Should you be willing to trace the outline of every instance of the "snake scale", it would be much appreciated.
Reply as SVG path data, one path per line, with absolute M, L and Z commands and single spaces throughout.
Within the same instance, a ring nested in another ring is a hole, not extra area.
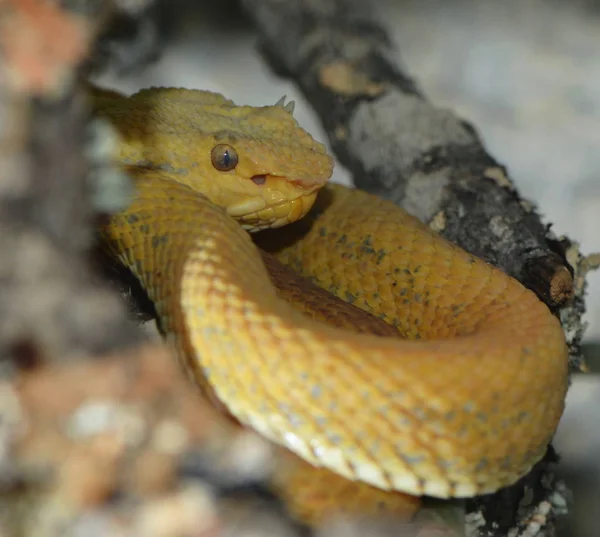
M 155 305 L 162 329 L 198 385 L 240 421 L 287 450 L 294 469 L 279 474 L 278 485 L 301 519 L 313 521 L 333 507 L 414 512 L 418 496 L 464 497 L 493 492 L 518 480 L 542 457 L 562 415 L 567 384 L 567 349 L 561 323 L 533 293 L 498 269 L 451 244 L 393 204 L 361 191 L 328 183 L 334 163 L 323 147 L 297 124 L 291 103 L 260 107 L 239 106 L 218 94 L 197 90 L 150 88 L 128 97 L 95 88 L 91 91 L 94 114 L 110 122 L 121 136 L 115 160 L 131 175 L 136 189 L 133 201 L 99 230 L 105 249 L 134 273 Z

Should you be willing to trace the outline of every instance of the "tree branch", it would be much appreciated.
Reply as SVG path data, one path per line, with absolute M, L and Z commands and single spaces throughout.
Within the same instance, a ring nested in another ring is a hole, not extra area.
M 294 80 L 318 114 L 337 158 L 351 171 L 356 186 L 393 201 L 466 250 L 499 267 L 531 289 L 562 319 L 570 347 L 572 367 L 583 368 L 579 349 L 583 328 L 581 321 L 587 264 L 575 244 L 565 238 L 556 239 L 542 221 L 533 204 L 520 196 L 505 167 L 488 154 L 474 126 L 450 112 L 436 107 L 426 99 L 416 83 L 395 61 L 399 56 L 383 24 L 374 15 L 373 5 L 363 0 L 333 0 L 326 2 L 311 0 L 241 0 L 256 26 L 261 52 L 276 72 Z M 482 535 L 506 535 L 510 528 L 527 529 L 527 513 L 544 511 L 543 522 L 552 527 L 554 512 L 548 499 L 557 491 L 557 484 L 548 485 L 548 465 L 554 458 L 550 451 L 548 457 L 519 483 L 494 495 L 474 499 L 469 504 L 471 530 Z M 527 509 L 523 509 L 526 488 L 532 492 Z

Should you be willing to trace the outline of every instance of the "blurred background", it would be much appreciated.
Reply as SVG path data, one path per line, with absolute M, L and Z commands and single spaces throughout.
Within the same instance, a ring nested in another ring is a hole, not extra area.
M 448 108 L 476 125 L 490 153 L 508 168 L 522 195 L 536 203 L 546 222 L 551 222 L 556 235 L 564 234 L 581 243 L 582 253 L 600 252 L 600 2 L 589 0 L 502 0 L 381 0 L 373 2 L 397 45 L 399 61 L 436 106 Z M 149 14 L 133 27 L 124 26 L 122 44 L 117 35 L 106 52 L 111 59 L 96 82 L 128 92 L 153 85 L 209 89 L 223 93 L 239 104 L 273 104 L 284 94 L 297 101 L 295 115 L 301 124 L 321 141 L 326 140 L 318 120 L 293 85 L 273 75 L 255 49 L 256 34 L 236 1 L 155 1 Z M 585 351 L 592 373 L 575 375 L 555 444 L 562 459 L 560 473 L 572 491 L 574 500 L 566 526 L 560 530 L 563 537 L 592 537 L 600 534 L 600 360 L 600 273 L 590 274 L 586 321 Z M 133 13 L 149 3 L 124 0 L 122 5 Z M 333 180 L 348 183 L 348 173 L 338 164 Z

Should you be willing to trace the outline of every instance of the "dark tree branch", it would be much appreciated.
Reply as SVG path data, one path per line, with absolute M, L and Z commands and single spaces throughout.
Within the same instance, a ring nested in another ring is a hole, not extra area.
M 255 21 L 261 51 L 276 73 L 293 79 L 318 113 L 337 158 L 351 171 L 356 186 L 393 201 L 418 217 L 453 242 L 499 267 L 531 289 L 562 319 L 570 345 L 572 366 L 582 368 L 579 346 L 583 330 L 581 322 L 586 261 L 568 239 L 556 239 L 542 221 L 533 204 L 520 196 L 505 167 L 488 154 L 474 126 L 448 111 L 437 108 L 425 98 L 415 82 L 396 62 L 398 55 L 382 23 L 373 16 L 373 6 L 366 0 L 332 0 L 325 2 L 314 0 L 241 0 L 247 13 Z M 506 535 L 511 527 L 526 531 L 526 517 L 545 503 L 556 491 L 556 484 L 548 485 L 548 464 L 554 457 L 550 454 L 531 473 L 514 486 L 493 495 L 474 499 L 469 504 L 471 527 L 482 535 Z M 554 512 L 551 507 L 543 516 L 549 530 L 553 527 Z M 525 489 L 530 491 L 528 510 L 524 508 Z

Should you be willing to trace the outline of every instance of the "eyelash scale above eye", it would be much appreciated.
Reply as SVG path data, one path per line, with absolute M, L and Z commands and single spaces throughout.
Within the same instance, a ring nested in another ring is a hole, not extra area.
M 218 144 L 211 150 L 211 162 L 215 169 L 222 171 L 229 171 L 234 169 L 238 163 L 238 157 L 237 153 L 233 147 L 227 144 Z

